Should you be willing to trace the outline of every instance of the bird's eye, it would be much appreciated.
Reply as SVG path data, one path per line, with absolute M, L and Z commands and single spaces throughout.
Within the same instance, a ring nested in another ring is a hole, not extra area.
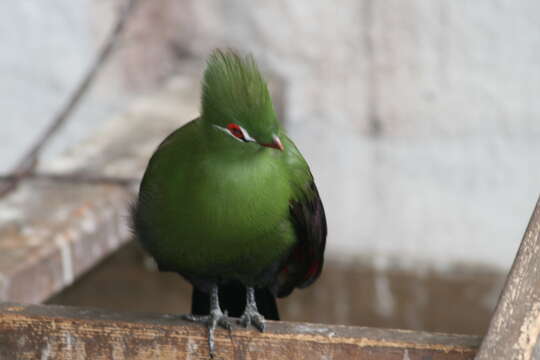
M 246 140 L 245 137 L 244 133 L 239 125 L 232 123 L 231 123 L 227 125 L 227 128 L 231 134 L 237 138 L 242 140 Z

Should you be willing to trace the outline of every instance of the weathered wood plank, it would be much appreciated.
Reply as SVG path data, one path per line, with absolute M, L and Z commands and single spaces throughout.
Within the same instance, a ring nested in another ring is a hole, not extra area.
M 481 360 L 492 360 L 496 359 L 513 360 L 521 360 L 540 359 L 540 249 L 540 198 L 531 218 L 503 290 L 488 330 L 476 359 Z
M 0 304 L 0 358 L 35 359 L 143 359 L 208 359 L 206 331 L 203 327 L 182 321 L 178 316 L 154 314 L 118 313 L 101 310 L 57 306 L 23 305 L 12 303 Z M 356 327 L 278 322 L 269 322 L 267 333 L 235 327 L 231 333 L 219 329 L 215 335 L 219 359 L 308 359 L 431 360 L 461 360 L 474 358 L 480 338 L 474 336 L 439 334 L 409 331 Z
M 41 302 L 73 281 L 77 277 L 129 239 L 127 208 L 134 195 L 124 187 L 110 184 L 60 182 L 51 177 L 25 180 L 18 189 L 0 201 L 0 301 Z M 122 177 L 137 178 L 142 172 L 150 155 L 160 141 L 172 130 L 195 117 L 197 113 L 198 86 L 193 75 L 175 79 L 168 87 L 154 95 L 135 101 L 126 113 L 110 120 L 87 140 L 63 155 L 41 165 L 39 171 L 51 174 L 85 174 L 95 177 Z

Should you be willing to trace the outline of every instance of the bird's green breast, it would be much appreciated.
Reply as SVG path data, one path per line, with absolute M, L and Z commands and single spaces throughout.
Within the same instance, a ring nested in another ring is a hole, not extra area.
M 237 158 L 234 152 L 225 152 L 216 151 L 200 140 L 201 125 L 195 121 L 182 128 L 166 140 L 151 160 L 141 186 L 140 211 L 146 225 L 145 246 L 159 262 L 176 271 L 193 275 L 230 279 L 235 278 L 249 283 L 260 272 L 284 256 L 295 241 L 294 230 L 289 218 L 289 203 L 294 191 L 286 161 L 287 153 L 272 149 L 263 148 L 247 156 Z

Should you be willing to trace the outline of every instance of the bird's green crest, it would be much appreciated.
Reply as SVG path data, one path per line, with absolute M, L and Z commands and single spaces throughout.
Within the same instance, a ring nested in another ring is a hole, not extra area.
M 202 117 L 207 123 L 225 126 L 230 123 L 235 123 L 247 129 L 251 135 L 256 137 L 267 138 L 276 132 L 279 127 L 267 85 L 251 55 L 242 56 L 231 50 L 222 51 L 218 49 L 213 52 L 209 58 L 204 75 L 202 97 Z

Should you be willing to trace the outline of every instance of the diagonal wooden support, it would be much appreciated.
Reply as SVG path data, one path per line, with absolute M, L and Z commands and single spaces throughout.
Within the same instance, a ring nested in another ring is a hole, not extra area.
M 488 330 L 476 359 L 481 360 L 525 360 L 540 359 L 540 212 L 540 199 L 539 199 L 527 228 L 493 316 Z
M 113 359 L 117 360 L 178 359 L 208 359 L 206 331 L 203 327 L 180 320 L 178 316 L 153 314 L 117 313 L 101 310 L 67 307 L 2 303 L 0 307 L 0 359 Z M 475 336 L 438 334 L 421 332 L 357 327 L 280 322 L 269 322 L 266 333 L 235 327 L 230 333 L 224 330 L 217 330 L 216 341 L 219 359 L 332 359 L 407 360 L 473 360 L 480 338 Z

